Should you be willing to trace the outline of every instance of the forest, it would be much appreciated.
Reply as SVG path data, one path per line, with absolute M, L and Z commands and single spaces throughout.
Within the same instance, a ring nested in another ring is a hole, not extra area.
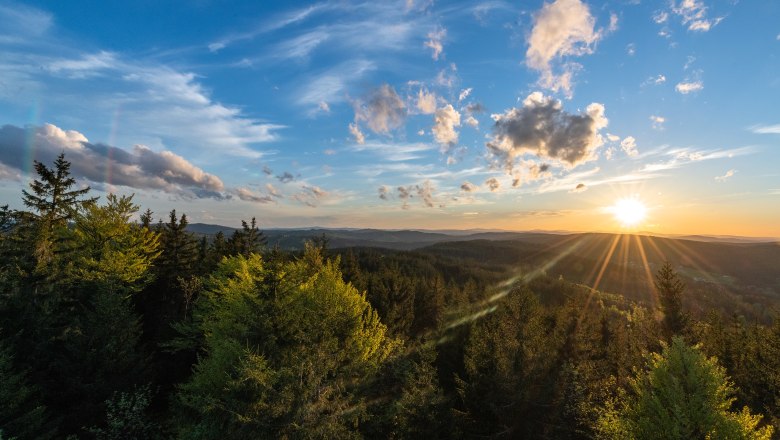
M 652 266 L 649 279 L 636 267 L 621 280 L 607 277 L 599 289 L 578 280 L 578 271 L 598 273 L 598 261 L 566 254 L 539 243 L 472 241 L 438 244 L 413 251 L 362 247 L 334 248 L 326 235 L 309 240 L 301 251 L 269 245 L 254 216 L 231 234 L 196 235 L 188 231 L 187 215 L 173 210 L 162 217 L 135 204 L 132 196 L 95 197 L 89 188 L 80 188 L 70 173 L 70 164 L 62 154 L 53 164 L 35 163 L 36 177 L 21 194 L 24 210 L 0 208 L 0 439 L 290 439 L 339 438 L 742 439 L 772 439 L 780 428 L 780 318 L 776 291 L 745 285 L 722 295 L 685 276 L 675 256 Z M 778 272 L 747 276 L 764 285 L 778 284 Z

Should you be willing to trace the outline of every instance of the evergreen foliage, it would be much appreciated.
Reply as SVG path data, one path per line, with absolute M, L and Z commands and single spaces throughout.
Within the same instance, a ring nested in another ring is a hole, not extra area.
M 731 411 L 734 389 L 725 372 L 715 358 L 708 358 L 697 348 L 688 346 L 681 337 L 674 337 L 669 345 L 664 347 L 662 353 L 653 353 L 648 359 L 645 372 L 640 372 L 631 382 L 630 392 L 608 405 L 599 422 L 598 431 L 601 438 L 630 439 L 692 439 L 696 438 L 731 439 L 772 439 L 772 426 L 758 427 L 762 417 L 752 415 L 747 407 L 735 412 Z

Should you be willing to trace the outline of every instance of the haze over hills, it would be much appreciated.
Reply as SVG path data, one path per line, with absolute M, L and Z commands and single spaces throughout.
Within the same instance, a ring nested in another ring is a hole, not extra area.
M 562 236 L 587 234 L 582 232 L 560 231 L 542 231 L 536 230 L 519 232 L 491 229 L 445 230 L 396 230 L 353 228 L 330 228 L 313 227 L 309 228 L 270 228 L 262 230 L 270 246 L 278 245 L 285 249 L 301 249 L 304 241 L 324 235 L 328 238 L 331 247 L 336 248 L 362 246 L 409 250 L 426 246 L 434 243 L 480 239 L 493 240 L 527 240 L 544 242 Z M 745 237 L 725 235 L 712 236 L 706 235 L 668 235 L 645 232 L 639 232 L 632 235 L 649 236 L 692 241 L 724 243 L 765 243 L 780 242 L 779 238 L 765 237 Z M 203 223 L 188 224 L 188 231 L 201 235 L 212 236 L 221 231 L 227 238 L 239 228 Z

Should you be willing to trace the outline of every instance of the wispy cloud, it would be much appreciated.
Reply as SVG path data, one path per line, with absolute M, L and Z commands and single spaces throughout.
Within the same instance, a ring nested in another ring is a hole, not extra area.
M 717 176 L 713 179 L 720 182 L 724 182 L 734 176 L 737 171 L 738 170 L 733 169 L 729 169 L 725 174 L 721 176 Z
M 755 125 L 749 128 L 753 133 L 760 134 L 780 134 L 780 123 L 775 125 Z

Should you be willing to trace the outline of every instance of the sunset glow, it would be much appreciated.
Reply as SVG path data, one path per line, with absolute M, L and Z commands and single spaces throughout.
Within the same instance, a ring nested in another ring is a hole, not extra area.
M 647 213 L 647 208 L 641 201 L 635 198 L 624 198 L 616 201 L 609 209 L 620 224 L 627 227 L 633 227 L 638 226 L 641 222 L 645 220 Z
M 780 237 L 780 192 L 775 164 L 780 163 L 780 123 L 775 108 L 780 95 L 779 1 L 719 2 L 708 0 L 665 2 L 561 0 L 500 2 L 394 0 L 386 2 L 235 2 L 229 8 L 219 3 L 100 2 L 77 8 L 62 2 L 0 0 L 0 155 L 0 201 L 18 209 L 15 196 L 25 187 L 35 160 L 49 164 L 63 151 L 79 183 L 100 193 L 135 194 L 135 202 L 161 216 L 174 207 L 193 222 L 233 226 L 254 215 L 263 228 L 479 229 L 616 232 L 638 227 L 658 234 L 701 234 Z M 638 192 L 642 201 L 617 201 Z

